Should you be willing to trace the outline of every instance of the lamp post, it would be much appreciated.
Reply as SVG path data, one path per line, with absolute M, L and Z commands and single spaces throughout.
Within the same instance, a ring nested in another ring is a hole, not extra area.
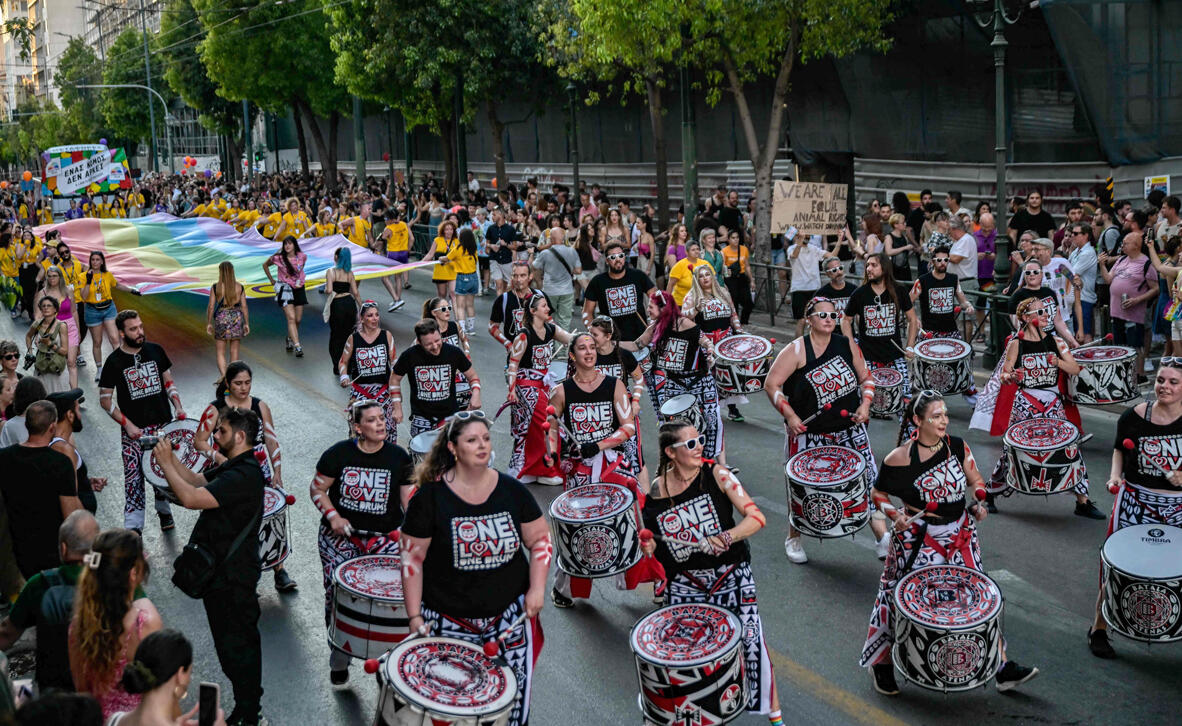
M 153 96 L 161 102 L 164 111 L 166 138 L 169 160 L 169 173 L 175 173 L 171 133 L 169 123 L 173 118 L 168 112 L 167 104 L 162 96 L 149 86 L 138 84 L 75 84 L 75 88 L 133 88 L 150 92 L 149 101 L 150 110 L 152 108 L 151 97 Z M 150 117 L 154 119 L 154 112 Z M 158 167 L 153 169 L 158 172 Z M 155 133 L 153 128 L 153 137 Z
M 578 137 L 577 114 L 576 87 L 572 80 L 565 88 L 568 93 L 570 109 L 570 156 L 572 165 L 573 187 L 574 201 L 578 203 L 580 191 L 579 164 Z

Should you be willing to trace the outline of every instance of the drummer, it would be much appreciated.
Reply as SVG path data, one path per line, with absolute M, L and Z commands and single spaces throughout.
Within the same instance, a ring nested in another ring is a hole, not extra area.
M 706 336 L 716 345 L 724 338 L 741 332 L 738 312 L 727 289 L 718 283 L 712 267 L 705 266 L 694 269 L 691 289 L 682 302 L 682 316 L 692 318 Z M 745 421 L 736 405 L 749 402 L 745 395 L 730 396 L 722 401 L 727 406 L 729 419 L 738 422 Z
M 1166 467 L 1167 475 L 1140 454 L 1147 450 L 1173 451 L 1182 437 L 1182 357 L 1162 357 L 1155 379 L 1155 401 L 1140 403 L 1126 410 L 1118 419 L 1108 487 L 1120 486 L 1109 519 L 1107 535 L 1128 526 L 1156 523 L 1182 527 L 1182 462 L 1175 454 Z M 1100 612 L 1103 591 L 1101 586 L 1094 621 L 1087 641 L 1093 656 L 1109 659 L 1117 656 L 1107 636 L 1107 625 Z M 1125 447 L 1126 439 L 1133 444 L 1131 450 Z
M 546 462 L 546 438 L 541 426 L 545 419 L 550 387 L 547 377 L 554 352 L 554 341 L 564 344 L 570 344 L 571 335 L 550 321 L 551 310 L 548 298 L 539 292 L 531 298 L 524 308 L 521 329 L 510 348 L 508 402 L 512 407 L 511 423 L 514 445 L 508 472 L 524 482 L 534 482 L 554 486 L 563 483 L 555 461 Z
M 647 556 L 654 553 L 667 574 L 666 604 L 707 603 L 730 610 L 742 623 L 748 713 L 766 714 L 772 726 L 783 726 L 772 664 L 764 640 L 751 565 L 750 549 L 745 540 L 766 526 L 764 515 L 729 469 L 703 458 L 704 438 L 692 425 L 680 419 L 662 424 L 659 431 L 660 456 L 657 474 L 643 510 L 644 525 L 658 536 L 640 545 Z M 676 521 L 677 531 L 665 531 L 663 524 Z M 697 540 L 692 545 L 683 541 L 687 530 Z M 735 523 L 735 510 L 743 513 L 739 523 Z
M 613 376 L 624 382 L 631 380 L 631 402 L 635 434 L 624 442 L 623 451 L 642 491 L 647 491 L 649 486 L 649 474 L 643 456 L 642 435 L 640 418 L 641 410 L 640 402 L 645 390 L 645 382 L 641 366 L 635 355 L 621 346 L 619 340 L 620 333 L 613 320 L 607 316 L 598 316 L 590 322 L 589 332 L 595 342 L 597 354 L 596 369 L 605 375 Z
M 384 407 L 376 401 L 360 400 L 350 407 L 350 421 L 356 437 L 334 444 L 320 456 L 310 488 L 311 500 L 321 514 L 318 536 L 318 547 L 323 570 L 326 626 L 330 621 L 333 595 L 333 571 L 343 562 L 367 554 L 399 553 L 398 530 L 403 521 L 403 512 L 414 490 L 410 478 L 412 468 L 409 455 L 399 446 L 388 443 Z M 350 656 L 332 649 L 329 656 L 330 680 L 334 686 L 347 683 Z
M 403 420 L 401 383 L 404 376 L 410 376 L 410 438 L 438 427 L 447 418 L 459 410 L 454 382 L 462 374 L 473 392 L 467 408 L 476 409 L 481 406 L 480 381 L 471 362 L 460 348 L 443 341 L 438 323 L 433 318 L 418 321 L 413 328 L 417 342 L 404 350 L 395 362 L 392 371 L 390 388 L 395 426 Z
M 984 572 L 975 524 L 988 516 L 986 507 L 976 500 L 976 491 L 984 486 L 970 447 L 962 438 L 947 435 L 948 413 L 943 397 L 935 391 L 923 390 L 907 405 L 907 416 L 917 428 L 917 437 L 892 450 L 886 457 L 870 494 L 878 506 L 894 523 L 890 547 L 870 621 L 868 636 L 862 650 L 860 665 L 870 669 L 875 690 L 884 695 L 898 695 L 892 660 L 894 591 L 899 578 L 910 571 L 931 565 L 954 564 Z M 1008 691 L 1037 676 L 1039 670 L 1008 660 L 1002 640 L 1002 665 L 996 676 L 997 690 Z M 890 503 L 889 495 L 901 500 L 905 506 L 899 510 Z M 908 524 L 910 518 L 921 511 L 925 513 L 918 521 Z M 924 511 L 930 502 L 937 503 L 934 512 Z
M 838 313 L 843 315 L 849 300 L 856 288 L 846 280 L 844 264 L 839 257 L 828 257 L 823 262 L 823 269 L 827 282 L 818 289 L 815 297 L 823 297 L 832 300 Z
M 554 550 L 549 529 L 536 500 L 521 482 L 488 466 L 492 450 L 489 421 L 481 411 L 461 412 L 449 420 L 414 474 L 418 493 L 410 501 L 402 536 L 402 575 L 406 609 L 412 632 L 457 638 L 481 645 L 506 634 L 499 651 L 515 673 L 520 687 L 509 725 L 528 723 L 532 677 L 542 645 L 541 625 L 537 617 L 543 607 L 546 582 Z M 531 619 L 519 623 L 522 614 Z
M 270 408 L 267 404 L 251 394 L 252 386 L 252 370 L 243 360 L 230 362 L 216 388 L 215 397 L 202 413 L 199 424 L 194 436 L 194 449 L 210 457 L 213 467 L 224 463 L 228 460 L 217 448 L 213 435 L 219 417 L 226 408 L 248 409 L 255 413 L 262 425 L 257 430 L 254 444 L 255 456 L 259 461 L 266 486 L 283 490 L 281 451 Z M 297 585 L 280 563 L 274 570 L 275 589 L 280 592 L 296 591 Z
M 461 349 L 465 356 L 471 361 L 470 341 L 467 332 L 458 326 L 451 316 L 452 308 L 450 302 L 443 298 L 433 297 L 425 301 L 422 310 L 422 318 L 435 320 L 440 329 L 443 342 Z M 458 409 L 466 409 L 471 399 L 472 391 L 470 384 L 464 374 L 457 372 L 455 383 Z
M 965 315 L 972 316 L 975 311 L 962 290 L 958 276 L 947 271 L 950 260 L 950 249 L 942 244 L 933 250 L 931 260 L 931 269 L 920 277 L 912 286 L 910 296 L 912 303 L 919 303 L 920 317 L 925 337 L 964 340 L 964 335 L 957 325 L 958 314 L 956 305 Z M 960 392 L 970 406 L 975 405 L 977 400 L 975 388 Z
M 866 426 L 875 386 L 859 347 L 834 331 L 841 316 L 830 299 L 815 296 L 805 307 L 806 333 L 782 349 L 771 366 L 764 389 L 773 406 L 785 422 L 784 460 L 789 459 L 802 451 L 824 445 L 845 446 L 858 452 L 865 459 L 869 476 L 873 479 L 877 470 Z M 808 562 L 798 531 L 790 523 L 785 545 L 786 556 L 794 563 L 801 564 Z M 875 536 L 880 559 L 885 557 L 888 533 L 883 514 L 874 511 L 870 524 Z
M 643 332 L 647 324 L 646 313 L 644 302 L 656 286 L 650 277 L 638 269 L 627 265 L 626 252 L 622 242 L 614 240 L 606 244 L 603 251 L 606 262 L 605 271 L 592 277 L 586 287 L 582 312 L 583 327 L 589 328 L 595 314 L 609 317 L 619 329 L 621 338 L 632 341 Z
M 1008 341 L 1000 377 L 1001 386 L 995 395 L 992 389 L 987 389 L 975 409 L 969 427 L 989 431 L 993 437 L 1002 437 L 1013 424 L 1039 417 L 1070 421 L 1083 433 L 1078 409 L 1066 397 L 1067 377 L 1080 373 L 1080 367 L 1061 338 L 1044 330 L 1046 317 L 1050 312 L 1041 297 L 1029 296 L 1017 304 L 1016 315 L 1023 323 L 1017 334 Z M 1001 453 L 989 480 L 987 506 L 990 511 L 996 511 L 996 496 L 1006 493 L 1011 472 L 1009 448 L 1003 441 Z M 1077 516 L 1100 520 L 1106 519 L 1088 497 L 1088 482 L 1085 463 L 1080 458 L 1079 481 L 1072 487 L 1076 503 L 1074 512 Z
M 376 301 L 366 300 L 361 304 L 357 329 L 346 340 L 338 365 L 340 371 L 339 380 L 341 387 L 350 389 L 350 404 L 363 399 L 378 401 L 384 408 L 384 420 L 387 426 L 387 442 L 397 444 L 397 432 L 392 391 L 397 389 L 393 384 L 393 363 L 397 356 L 393 336 L 389 331 L 381 328 L 380 314 Z

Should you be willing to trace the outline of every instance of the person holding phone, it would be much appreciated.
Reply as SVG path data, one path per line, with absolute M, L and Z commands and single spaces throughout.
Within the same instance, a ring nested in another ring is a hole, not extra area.
M 147 635 L 136 649 L 133 661 L 124 668 L 120 682 L 127 693 L 143 695 L 135 710 L 114 712 L 104 726 L 155 726 L 159 724 L 181 724 L 203 726 L 226 726 L 225 714 L 219 705 L 220 690 L 216 684 L 200 683 L 198 703 L 187 712 L 182 713 L 181 702 L 188 694 L 192 679 L 193 650 L 191 644 L 179 630 L 163 629 Z

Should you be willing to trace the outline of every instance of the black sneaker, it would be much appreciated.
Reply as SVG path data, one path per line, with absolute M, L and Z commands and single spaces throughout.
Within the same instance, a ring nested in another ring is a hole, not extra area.
M 259 713 L 252 715 L 240 715 L 235 712 L 226 721 L 227 726 L 269 726 L 269 721 L 264 717 L 260 708 Z
M 874 665 L 870 668 L 874 690 L 883 695 L 891 696 L 898 695 L 900 691 L 895 678 L 893 665 L 889 663 Z
M 1090 499 L 1082 503 L 1077 502 L 1074 511 L 1074 515 L 1096 520 L 1106 520 L 1107 516 L 1098 509 Z
M 994 514 L 998 513 L 998 509 L 995 502 L 995 497 L 993 494 L 987 493 L 985 501 L 985 505 L 988 512 Z
M 1088 638 L 1089 649 L 1094 656 L 1104 659 L 1113 659 L 1117 658 L 1117 654 L 1109 641 L 1106 629 L 1094 630 L 1089 629 Z
M 1023 666 L 1014 661 L 1007 661 L 996 675 L 997 690 L 1001 692 L 1010 690 L 1030 680 L 1039 674 L 1039 670 L 1034 667 Z
M 552 602 L 556 608 L 564 609 L 574 607 L 574 602 L 572 598 L 567 597 L 554 588 L 551 593 Z
M 174 530 L 176 525 L 174 518 L 170 513 L 158 513 L 161 531 L 166 532 Z
M 299 585 L 292 579 L 285 569 L 275 569 L 274 576 L 275 589 L 280 592 L 286 592 L 295 591 Z
M 337 686 L 347 683 L 349 676 L 349 671 L 346 667 L 345 669 L 335 670 L 330 670 L 330 681 L 332 685 Z
M 294 348 L 294 343 L 290 337 L 286 337 L 286 352 L 292 352 Z
M 728 417 L 731 421 L 738 422 L 743 422 L 746 420 L 736 406 L 732 405 L 728 407 Z
M 294 355 L 299 358 L 302 358 L 304 355 L 304 353 L 301 345 L 294 345 Z

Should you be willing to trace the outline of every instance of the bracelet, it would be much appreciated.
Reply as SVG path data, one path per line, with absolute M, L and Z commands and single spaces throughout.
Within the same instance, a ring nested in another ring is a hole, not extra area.
M 127 419 L 125 415 L 121 412 L 120 415 L 120 423 L 119 421 L 120 426 L 125 426 L 127 423 Z
M 729 530 L 723 530 L 719 535 L 720 538 L 724 543 L 727 549 L 729 550 L 733 543 L 733 536 Z

